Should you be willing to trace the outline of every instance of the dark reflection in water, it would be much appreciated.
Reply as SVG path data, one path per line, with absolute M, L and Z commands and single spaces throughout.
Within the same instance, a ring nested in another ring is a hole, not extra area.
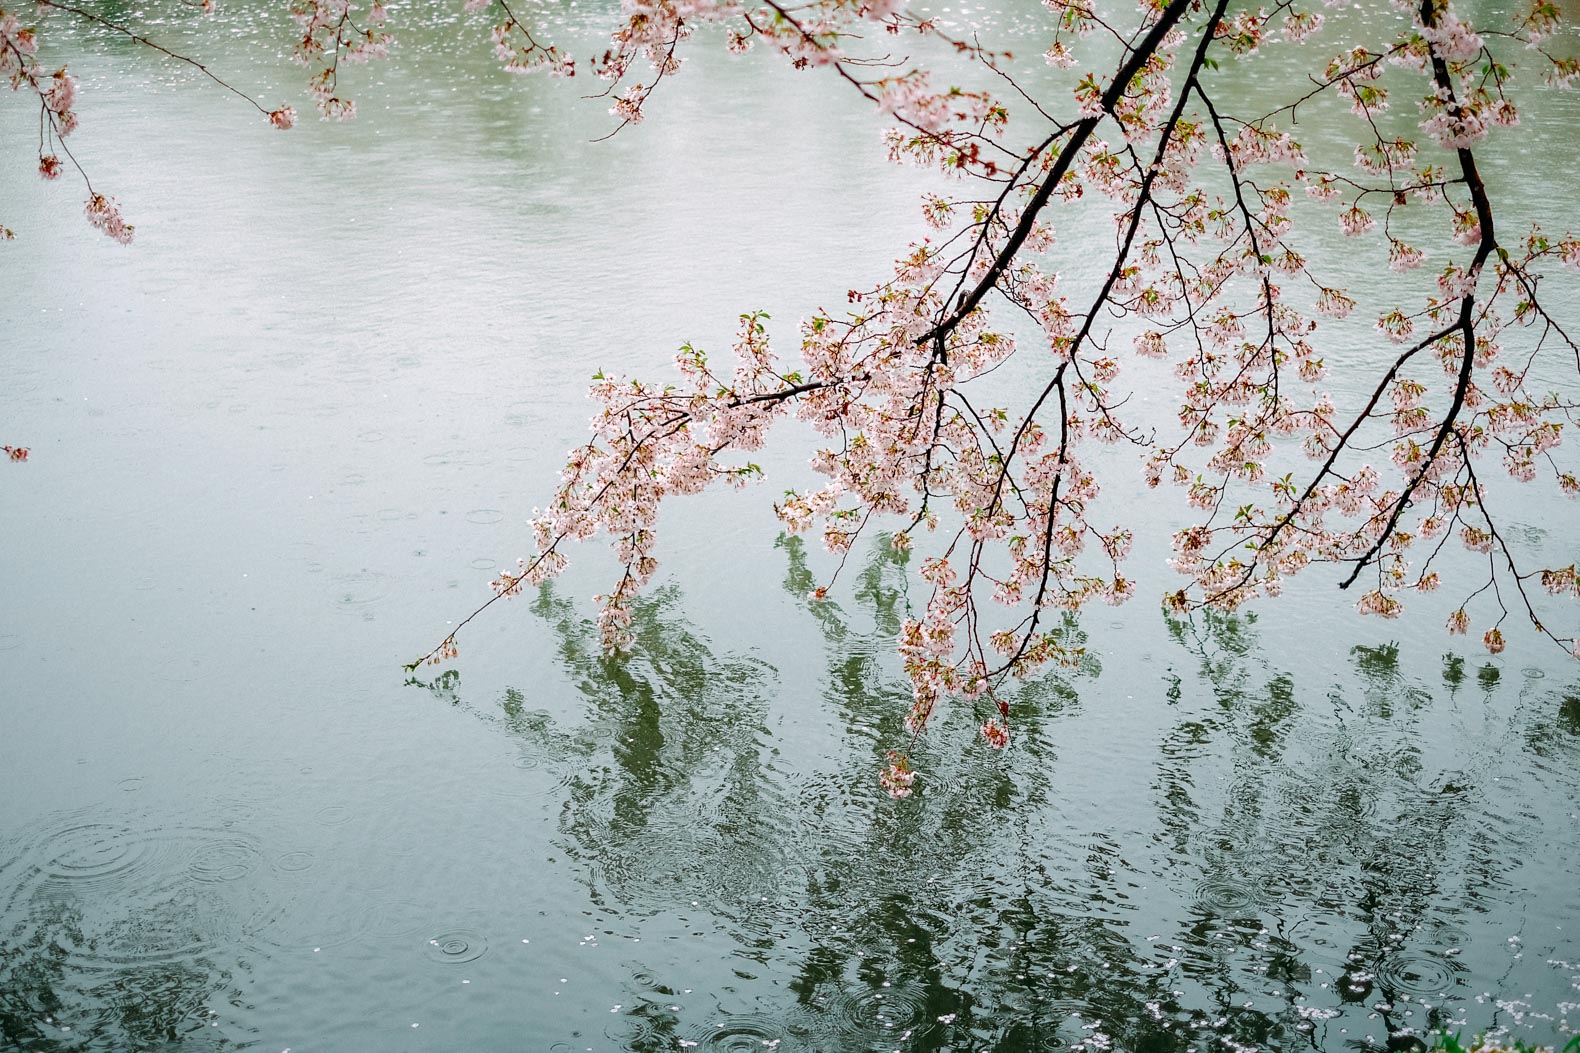
M 1394 643 L 1355 647 L 1345 668 L 1292 673 L 1269 653 L 1253 618 L 1170 622 L 1177 665 L 1096 661 L 1025 686 L 1012 696 L 1016 744 L 993 752 L 971 733 L 979 715 L 960 708 L 917 746 L 918 793 L 890 801 L 874 778 L 885 749 L 902 739 L 907 690 L 889 650 L 907 607 L 904 559 L 884 551 L 861 567 L 849 604 L 804 601 L 811 577 L 799 544 L 786 540 L 784 587 L 822 634 L 821 668 L 783 671 L 752 655 L 722 654 L 690 624 L 678 589 L 659 589 L 635 607 L 635 653 L 610 661 L 577 606 L 550 588 L 531 601 L 581 702 L 574 716 L 535 708 L 516 687 L 486 704 L 467 697 L 455 669 L 422 683 L 443 714 L 469 714 L 510 747 L 515 778 L 477 780 L 511 817 L 546 817 L 546 839 L 505 826 L 474 862 L 504 855 L 504 868 L 569 862 L 578 894 L 565 903 L 408 901 L 412 874 L 387 874 L 384 904 L 346 887 L 310 883 L 365 812 L 335 803 L 297 815 L 329 840 L 277 837 L 253 807 L 224 804 L 222 824 L 183 822 L 139 801 L 47 814 L 0 846 L 0 1048 L 34 1051 L 224 1049 L 272 1044 L 278 1025 L 256 993 L 295 1007 L 313 993 L 279 988 L 321 952 L 393 992 L 455 990 L 487 976 L 542 1006 L 541 979 L 577 971 L 564 1048 L 630 1050 L 1190 1050 L 1415 1048 L 1429 1029 L 1503 1029 L 1542 1042 L 1580 1025 L 1574 813 L 1580 798 L 1580 688 L 1447 658 L 1424 680 Z M 587 969 L 570 962 L 603 946 L 615 951 Z M 533 913 L 548 920 L 527 940 L 518 928 Z M 605 1019 L 588 1031 L 586 1007 L 600 1002 Z M 815 697 L 783 698 L 796 683 L 811 684 Z M 474 1048 L 438 1034 L 438 1048 Z
M 306 963 L 333 959 L 348 977 L 368 973 L 404 1015 L 408 990 L 447 1013 L 436 991 L 523 990 L 541 1022 L 544 982 L 568 993 L 564 1048 L 659 1050 L 1188 1050 L 1413 1048 L 1430 1029 L 1505 1029 L 1540 1042 L 1580 1025 L 1574 813 L 1580 798 L 1580 687 L 1448 657 L 1424 679 L 1395 643 L 1355 647 L 1344 668 L 1292 672 L 1270 653 L 1253 618 L 1169 622 L 1175 664 L 1095 660 L 1016 690 L 1014 748 L 993 752 L 972 733 L 981 715 L 960 707 L 915 748 L 919 792 L 893 802 L 874 778 L 885 750 L 901 740 L 908 689 L 892 661 L 892 641 L 907 610 L 905 559 L 884 550 L 861 566 L 848 603 L 805 601 L 812 578 L 799 543 L 785 540 L 783 587 L 823 638 L 811 668 L 781 671 L 755 655 L 722 653 L 691 625 L 679 590 L 659 589 L 635 606 L 635 653 L 610 661 L 578 606 L 548 587 L 531 602 L 581 703 L 551 713 L 517 687 L 486 703 L 468 696 L 455 669 L 422 683 L 440 711 L 482 721 L 466 729 L 509 744 L 511 764 L 458 785 L 502 801 L 473 863 L 512 869 L 568 862 L 575 894 L 560 902 L 419 898 L 422 865 L 380 876 L 383 900 L 334 878 L 336 857 L 377 810 L 311 801 L 289 826 L 249 805 L 214 802 L 223 823 L 186 822 L 130 793 L 117 804 L 46 814 L 0 846 L 0 1048 L 38 1051 L 224 1049 L 274 1044 L 279 1006 L 312 1003 Z M 456 1019 L 489 1019 L 492 1004 L 468 1002 Z M 424 1048 L 467 1048 L 467 1042 L 438 1034 Z M 347 1035 L 369 1027 L 353 1002 Z M 526 939 L 522 919 L 546 918 Z
M 14 901 L 6 916 L 15 918 L 0 940 L 0 1048 L 54 1053 L 69 1050 L 215 1050 L 236 1048 L 213 1027 L 218 1007 L 240 996 L 233 969 L 218 966 L 230 953 L 208 946 L 213 935 L 201 916 L 204 905 L 179 892 L 145 901 L 124 914 L 111 914 L 94 901 L 75 903 L 75 893 L 39 892 L 19 911 Z
M 922 235 L 919 172 L 893 183 L 869 109 L 843 85 L 702 46 L 644 133 L 603 142 L 608 105 L 500 72 L 486 46 L 457 48 L 456 4 L 397 11 L 404 59 L 356 75 L 363 121 L 275 137 L 232 105 L 120 38 L 52 21 L 49 40 L 79 67 L 99 158 L 181 157 L 181 163 L 104 173 L 148 235 L 130 255 L 106 247 L 37 179 L 0 173 L 0 200 L 20 202 L 38 258 L 10 284 L 16 333 L 4 413 L 47 456 L 4 480 L 11 553 L 0 578 L 0 1050 L 681 1050 L 1203 1050 L 1406 1046 L 1433 1021 L 1546 1041 L 1579 1026 L 1580 690 L 1571 667 L 1540 657 L 1438 656 L 1437 616 L 1392 623 L 1404 639 L 1341 650 L 1355 623 L 1326 615 L 1336 598 L 1289 598 L 1263 621 L 1205 618 L 1166 627 L 1139 602 L 1087 623 L 1102 660 L 1016 691 L 1014 747 L 994 754 L 973 735 L 980 715 L 956 709 L 916 748 L 917 794 L 891 802 L 874 777 L 906 709 L 892 643 L 909 604 L 903 558 L 853 555 L 836 602 L 809 603 L 809 554 L 788 540 L 779 563 L 756 567 L 755 521 L 729 510 L 673 535 L 678 580 L 739 579 L 709 598 L 660 590 L 641 604 L 636 655 L 609 663 L 565 592 L 536 597 L 537 624 L 509 646 L 513 690 L 489 681 L 486 636 L 427 692 L 388 691 L 397 658 L 519 544 L 521 514 L 584 426 L 583 385 L 595 366 L 640 372 L 681 339 L 724 347 L 738 311 L 766 305 L 785 325 L 829 296 L 831 261 L 856 281 L 889 273 L 892 248 Z M 110 16 L 146 24 L 265 98 L 290 99 L 301 78 L 272 59 L 291 28 L 278 4 L 227 3 L 191 38 L 169 11 L 111 1 Z M 1520 132 L 1485 160 L 1513 227 L 1552 212 L 1552 181 L 1524 178 L 1533 157 L 1575 168 L 1574 97 L 1535 92 Z M 973 6 L 969 25 L 1038 61 L 1047 13 L 1033 4 Z M 1511 536 L 1543 563 L 1566 564 L 1566 514 L 1526 492 Z M 564 47 L 602 50 L 610 5 L 567 3 L 531 13 Z M 1220 70 L 1225 91 L 1287 91 L 1288 69 L 1265 56 Z M 1107 211 L 1071 208 L 1058 219 L 1066 247 L 1112 236 Z M 689 616 L 740 619 L 765 649 L 742 653 L 694 629 Z M 1310 148 L 1351 136 L 1343 106 L 1300 116 Z M 1380 4 L 1330 10 L 1331 25 L 1391 18 Z M 1335 348 L 1336 396 L 1367 344 Z M 1126 517 L 1153 517 L 1125 503 L 1129 461 L 1106 480 Z M 1312 255 L 1353 257 L 1331 224 Z M 1047 70 L 1023 82 L 1033 95 L 1070 86 Z M 792 441 L 770 473 L 805 463 Z M 676 257 L 680 269 L 610 264 Z
M 907 604 L 903 561 L 885 552 L 862 569 L 850 612 L 831 602 L 807 604 L 826 641 L 822 700 L 839 744 L 787 762 L 769 717 L 780 674 L 752 656 L 720 656 L 687 624 L 677 591 L 661 589 L 636 607 L 634 655 L 611 662 L 591 648 L 596 634 L 570 603 L 546 588 L 534 610 L 556 633 L 560 657 L 586 700 L 586 721 L 564 727 L 511 690 L 496 709 L 475 710 L 560 776 L 559 847 L 580 866 L 590 899 L 609 927 L 641 919 L 679 949 L 644 954 L 630 962 L 610 1039 L 626 1049 L 790 1050 L 1414 1048 L 1429 1028 L 1510 1029 L 1542 1039 L 1580 1023 L 1580 980 L 1559 954 L 1573 937 L 1544 932 L 1526 960 L 1533 902 L 1545 929 L 1576 920 L 1574 846 L 1552 851 L 1552 818 L 1580 798 L 1580 692 L 1530 679 L 1516 699 L 1490 674 L 1449 658 L 1436 688 L 1410 678 L 1393 643 L 1356 648 L 1330 681 L 1303 685 L 1269 659 L 1253 618 L 1206 617 L 1169 626 L 1189 664 L 1139 705 L 1168 707 L 1161 737 L 1137 756 L 1085 754 L 1066 741 L 1113 680 L 1096 665 L 1027 685 L 1012 699 L 1019 730 L 1015 749 L 994 754 L 968 733 L 977 716 L 962 711 L 919 745 L 917 796 L 893 803 L 873 776 L 885 748 L 901 740 L 907 689 L 887 657 Z M 1062 794 L 1059 775 L 1075 766 L 1148 788 L 1150 815 Z M 804 598 L 811 581 L 800 547 L 787 540 L 786 592 Z M 699 990 L 689 940 L 726 960 L 705 973 L 724 980 Z M 431 686 L 459 706 L 458 682 L 448 673 Z

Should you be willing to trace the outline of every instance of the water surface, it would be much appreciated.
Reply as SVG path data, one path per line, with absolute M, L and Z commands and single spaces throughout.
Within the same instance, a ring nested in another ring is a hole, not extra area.
M 596 368 L 658 372 L 681 341 L 723 350 L 741 311 L 767 307 L 787 342 L 797 317 L 875 279 L 922 228 L 914 202 L 927 177 L 886 166 L 875 122 L 834 82 L 704 50 L 656 101 L 649 121 L 602 144 L 606 108 L 566 86 L 494 72 L 483 38 L 437 17 L 406 34 L 396 61 L 358 71 L 359 121 L 274 134 L 221 94 L 113 40 L 83 53 L 82 158 L 139 227 L 134 248 L 113 246 L 82 223 L 73 187 L 40 184 L 13 159 L 0 177 L 7 226 L 1 438 L 35 450 L 0 483 L 0 1047 L 24 1050 L 927 1050 L 1367 1048 L 1445 1026 L 1549 1041 L 1580 1027 L 1580 681 L 1571 662 L 1521 634 L 1495 659 L 1444 638 L 1434 609 L 1380 626 L 1316 579 L 1253 616 L 1168 623 L 1147 599 L 1085 618 L 1086 666 L 1019 691 L 1015 748 L 989 752 L 959 712 L 920 746 L 916 797 L 890 802 L 874 778 L 909 697 L 891 654 L 912 570 L 879 548 L 861 551 L 831 603 L 805 601 L 829 564 L 774 528 L 772 495 L 807 478 L 804 444 L 788 431 L 765 487 L 681 501 L 665 522 L 662 584 L 637 606 L 635 654 L 620 663 L 599 656 L 588 597 L 608 585 L 609 557 L 589 549 L 562 582 L 469 626 L 460 663 L 404 681 L 400 668 L 482 598 L 494 569 L 526 553 L 525 521 L 591 412 L 581 390 Z M 189 39 L 267 101 L 296 91 L 280 13 L 240 7 Z M 1572 169 L 1574 104 L 1548 98 L 1488 166 L 1517 215 L 1538 215 L 1554 191 L 1512 177 L 1533 155 Z M 1555 561 L 1573 557 L 1573 508 L 1519 493 L 1519 543 Z M 1173 587 L 1153 543 L 1134 559 L 1143 598 Z M 586 43 L 609 12 L 568 6 L 560 31 Z M 1031 16 L 1009 6 L 969 17 L 1013 36 Z M 0 138 L 26 142 L 31 116 L 7 101 Z M 1225 73 L 1260 91 L 1270 74 L 1251 64 Z M 1072 214 L 1068 245 L 1099 229 Z

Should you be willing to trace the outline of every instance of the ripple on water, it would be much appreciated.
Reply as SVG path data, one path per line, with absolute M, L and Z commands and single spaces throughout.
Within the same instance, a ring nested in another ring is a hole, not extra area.
M 48 892 L 92 894 L 101 887 L 123 885 L 136 886 L 146 882 L 168 884 L 170 876 L 166 862 L 176 846 L 167 840 L 119 823 L 83 820 L 83 813 L 74 813 L 60 826 L 46 833 L 36 845 L 37 859 L 36 866 L 41 885 Z
M 662 983 L 655 975 L 643 968 L 638 967 L 631 972 L 630 977 L 632 983 L 637 989 L 645 994 L 656 994 L 662 996 L 666 999 L 672 999 L 676 996 L 674 989 Z
M 292 895 L 286 895 L 258 904 L 241 925 L 242 943 L 259 952 L 318 950 L 323 948 L 345 946 L 369 934 L 370 922 L 367 905 L 362 898 L 325 894 L 327 890 L 304 890 Z
M 426 455 L 421 460 L 426 465 L 434 466 L 457 465 L 476 465 L 483 462 L 471 451 L 458 449 L 434 452 Z
M 262 851 L 254 840 L 238 834 L 227 834 L 203 842 L 195 848 L 188 862 L 189 873 L 197 880 L 210 882 L 235 881 L 245 877 L 257 867 L 262 858 Z
M 634 1012 L 623 1012 L 604 1029 L 604 1036 L 612 1045 L 605 1048 L 627 1050 L 669 1049 L 673 1044 L 666 1040 L 666 1034 L 652 1021 Z M 612 1009 L 611 1013 L 620 1013 L 619 1009 Z M 760 1053 L 764 1053 L 764 1047 L 759 1047 Z
M 1458 983 L 1457 969 L 1445 959 L 1432 954 L 1416 952 L 1399 952 L 1382 960 L 1375 970 L 1378 982 L 1390 995 L 1407 994 L 1414 996 L 1427 996 L 1440 994 Z
M 263 854 L 258 841 L 246 832 L 184 825 L 144 826 L 83 811 L 47 816 L 36 830 L 0 848 L 0 915 L 15 922 L 6 939 L 48 941 L 77 971 L 100 972 L 194 959 L 229 939 L 247 902 L 257 889 L 233 890 L 254 871 Z M 76 919 L 67 927 L 59 924 L 64 909 Z
M 135 910 L 95 916 L 77 942 L 56 940 L 54 945 L 66 951 L 66 963 L 83 974 L 113 972 L 138 972 L 157 966 L 198 961 L 228 943 L 236 921 L 235 905 L 192 894 L 190 890 L 180 890 L 141 902 Z
M 727 1051 L 731 1053 L 763 1053 L 764 1048 L 772 1048 L 782 1053 L 802 1048 L 786 1030 L 770 1017 L 760 1014 L 741 1014 L 716 1017 L 708 1024 L 692 1030 L 687 1039 L 700 1051 Z
M 347 823 L 353 817 L 350 809 L 342 805 L 330 805 L 321 809 L 315 814 L 315 818 L 318 823 L 328 826 L 338 826 Z
M 105 820 L 86 810 L 52 816 L 35 836 L 21 838 L 7 853 L 9 861 L 1 868 L 13 895 L 38 893 L 89 896 L 108 890 L 125 890 L 133 894 L 167 888 L 188 877 L 204 880 L 233 880 L 251 871 L 262 854 L 257 839 L 242 831 L 175 825 L 146 828 L 115 820 Z M 141 788 L 140 776 L 121 782 L 125 791 Z
M 1256 898 L 1253 890 L 1248 883 L 1222 877 L 1205 880 L 1194 889 L 1193 902 L 1200 910 L 1221 917 L 1240 917 L 1254 912 Z
M 696 900 L 713 910 L 730 912 L 757 905 L 764 896 L 775 896 L 799 868 L 787 853 L 789 838 L 765 827 L 729 833 L 696 816 L 680 813 L 648 824 L 641 837 L 600 846 L 591 859 L 593 878 L 622 903 L 660 906 Z
M 1471 939 L 1469 932 L 1461 927 L 1448 922 L 1443 922 L 1433 927 L 1432 932 L 1433 939 L 1437 945 L 1449 950 L 1463 950 Z
M 1086 1034 L 1081 1031 L 1083 1012 L 1087 1011 L 1087 1003 L 1077 998 L 1056 998 L 1039 1003 L 1028 1016 L 1031 1029 L 1031 1038 L 1036 1048 L 1049 1051 L 1071 1048 Z
M 273 864 L 277 869 L 286 872 L 301 872 L 310 869 L 315 863 L 315 858 L 312 853 L 305 851 L 290 851 L 275 857 Z
M 369 928 L 370 935 L 381 938 L 394 939 L 409 937 L 429 927 L 430 908 L 410 900 L 393 900 L 383 899 L 374 894 L 375 903 Z
M 445 964 L 460 964 L 475 961 L 483 956 L 488 950 L 487 938 L 476 931 L 458 928 L 443 931 L 429 938 L 424 952 L 428 960 Z
M 335 576 L 334 606 L 341 611 L 351 613 L 361 613 L 377 605 L 389 596 L 391 589 L 390 576 L 378 572 L 365 571 L 357 573 Z
M 492 797 L 510 801 L 520 801 L 560 797 L 574 778 L 574 772 L 570 770 L 557 771 L 544 766 L 542 758 L 530 753 L 524 753 L 512 759 L 510 770 L 498 770 L 497 776 L 488 780 L 486 792 Z
M 1346 762 L 1336 761 L 1327 766 L 1319 779 L 1328 807 L 1347 822 L 1361 822 L 1375 818 L 1379 808 L 1377 787 L 1369 782 L 1377 774 L 1369 770 L 1363 761 L 1353 759 Z
M 909 985 L 838 992 L 827 1007 L 826 1021 L 843 1040 L 841 1044 L 849 1048 L 855 1043 L 882 1043 L 886 1045 L 906 1033 L 914 1034 L 921 1030 L 926 1017 L 926 999 L 924 987 Z
M 479 525 L 489 525 L 498 523 L 504 520 L 505 515 L 502 511 L 495 509 L 474 509 L 466 513 L 464 518 L 471 523 Z

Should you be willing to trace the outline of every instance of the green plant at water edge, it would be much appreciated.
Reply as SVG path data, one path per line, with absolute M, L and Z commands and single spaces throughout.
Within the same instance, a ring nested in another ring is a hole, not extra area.
M 1553 1047 L 1530 1044 L 1518 1039 L 1508 1043 L 1501 1039 L 1479 1036 L 1466 1043 L 1459 1033 L 1451 1034 L 1442 1031 L 1436 1035 L 1430 1048 L 1433 1053 L 1507 1053 L 1551 1053 Z M 1576 1034 L 1562 1048 L 1562 1053 L 1580 1053 L 1580 1034 Z

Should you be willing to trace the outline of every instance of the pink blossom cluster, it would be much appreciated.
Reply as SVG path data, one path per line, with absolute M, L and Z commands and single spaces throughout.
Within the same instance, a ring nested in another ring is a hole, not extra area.
M 1486 114 L 1481 108 L 1458 100 L 1440 85 L 1432 94 L 1424 98 L 1419 107 L 1425 115 L 1420 125 L 1421 129 L 1445 149 L 1457 150 L 1471 147 L 1486 137 L 1491 126 Z
M 891 797 L 902 799 L 911 795 L 916 776 L 915 771 L 911 769 L 908 759 L 904 755 L 892 750 L 888 752 L 885 766 L 880 776 L 880 784 Z
M 1237 608 L 1317 565 L 1368 577 L 1356 605 L 1361 614 L 1397 618 L 1411 594 L 1440 591 L 1439 550 L 1453 536 L 1484 560 L 1507 553 L 1480 477 L 1490 458 L 1517 481 L 1549 475 L 1563 493 L 1580 493 L 1576 473 L 1557 462 L 1574 400 L 1526 389 L 1530 365 L 1503 360 L 1503 334 L 1517 330 L 1572 350 L 1536 298 L 1537 268 L 1548 262 L 1580 267 L 1580 239 L 1530 234 L 1521 253 L 1499 254 L 1487 193 L 1464 152 L 1422 159 L 1419 145 L 1376 124 L 1392 92 L 1418 90 L 1430 100 L 1423 131 L 1438 145 L 1470 152 L 1486 131 L 1518 120 L 1500 72 L 1471 69 L 1487 40 L 1434 6 L 1392 40 L 1344 49 L 1317 83 L 1364 119 L 1349 173 L 1313 170 L 1284 110 L 1231 116 L 1207 86 L 1207 53 L 1248 54 L 1271 43 L 1269 15 L 1212 4 L 1185 21 L 1185 0 L 1152 9 L 1121 77 L 1080 79 L 1064 130 L 1005 163 L 1010 108 L 987 95 L 940 87 L 921 71 L 862 78 L 840 18 L 881 20 L 889 29 L 933 32 L 897 8 L 812 6 L 766 21 L 741 8 L 632 5 L 600 72 L 617 79 L 644 53 L 663 77 L 691 19 L 739 20 L 727 38 L 734 51 L 766 39 L 799 65 L 832 65 L 898 125 L 886 135 L 892 157 L 982 179 L 981 191 L 927 196 L 922 211 L 939 238 L 912 244 L 882 285 L 849 293 L 846 314 L 821 312 L 802 323 L 794 362 L 771 351 L 765 315 L 746 315 L 729 365 L 687 345 L 676 359 L 678 383 L 598 376 L 592 440 L 572 453 L 555 500 L 534 522 L 539 552 L 493 582 L 495 596 L 511 596 L 561 569 L 563 541 L 607 535 L 624 569 L 598 617 L 606 648 L 630 647 L 630 596 L 655 574 L 657 511 L 667 497 L 756 477 L 750 456 L 775 420 L 793 416 L 826 440 L 810 462 L 819 484 L 789 491 L 775 506 L 786 531 L 820 536 L 834 569 L 809 595 L 826 598 L 862 537 L 887 522 L 892 547 L 919 550 L 924 596 L 901 626 L 897 649 L 912 688 L 904 723 L 910 736 L 924 734 L 945 707 L 970 707 L 988 746 L 1009 744 L 1012 711 L 1001 691 L 1006 678 L 1081 663 L 1085 652 L 1062 619 L 1092 602 L 1125 603 L 1137 586 L 1125 569 L 1133 529 L 1109 523 L 1087 445 L 1135 446 L 1147 485 L 1176 484 L 1199 520 L 1174 534 L 1172 566 L 1190 582 L 1165 598 L 1170 609 Z M 1292 204 L 1297 185 L 1351 237 L 1381 241 L 1394 272 L 1418 271 L 1427 254 L 1398 237 L 1394 210 L 1412 201 L 1439 231 L 1422 244 L 1445 245 L 1414 304 L 1375 303 L 1375 293 L 1325 280 L 1294 239 L 1311 219 Z M 1095 193 L 1114 203 L 1117 254 L 1082 261 L 1101 288 L 1074 297 L 1051 262 L 1062 247 L 1048 205 Z M 1369 396 L 1340 400 L 1321 389 L 1335 346 L 1330 332 L 1364 305 L 1387 359 Z M 1136 389 L 1120 350 L 1171 371 L 1179 403 L 1172 435 L 1144 432 L 1125 418 Z M 980 400 L 977 381 L 1006 365 L 1028 341 L 1038 349 L 1032 396 L 1018 406 Z M 1048 61 L 1067 66 L 1099 15 L 1079 0 L 1049 0 L 1058 28 Z M 896 749 L 878 779 L 892 797 L 909 796 L 917 773 Z M 1573 567 L 1517 572 L 1557 597 L 1576 594 Z M 1283 8 L 1282 36 L 1305 41 L 1323 30 L 1322 16 Z M 622 121 L 638 121 L 652 88 L 625 84 L 613 103 Z M 1030 324 L 1016 338 L 988 308 L 988 294 Z M 1474 588 L 1449 621 L 1450 632 L 1469 632 Z M 1497 621 L 1481 637 L 1493 652 L 1507 646 Z M 1114 318 L 1136 327 L 1117 341 Z
M 1325 17 L 1321 12 L 1311 11 L 1291 11 L 1285 17 L 1281 26 L 1284 38 L 1293 44 L 1299 44 L 1321 33 L 1325 25 Z
M 290 12 L 300 32 L 293 48 L 293 58 L 313 71 L 308 80 L 308 87 L 322 118 L 347 121 L 355 116 L 355 102 L 338 94 L 341 62 L 357 64 L 387 56 L 393 37 L 383 30 L 387 15 L 383 4 L 377 0 L 361 15 L 352 0 L 291 0 Z M 282 128 L 294 123 L 295 113 L 281 110 L 270 114 L 271 122 Z
M 575 60 L 553 45 L 541 45 L 526 27 L 512 16 L 492 28 L 492 38 L 496 57 L 507 72 L 522 74 L 545 71 L 554 77 L 572 77 L 575 72 Z M 468 10 L 481 5 L 475 4 L 475 0 L 468 0 Z
M 65 68 L 47 71 L 37 62 L 38 40 L 35 29 L 23 25 L 15 14 L 0 7 L 0 77 L 4 77 L 14 92 L 27 88 L 41 105 L 41 120 L 55 136 L 64 137 L 76 128 L 78 120 L 74 110 L 76 98 L 76 80 Z
M 1460 62 L 1478 58 L 1484 46 L 1484 39 L 1470 28 L 1469 24 L 1459 19 L 1450 5 L 1444 4 L 1438 12 L 1432 24 L 1421 24 L 1418 28 L 1419 33 L 1429 44 L 1434 55 L 1448 62 Z
M 100 194 L 92 194 L 85 205 L 85 213 L 90 224 L 118 242 L 126 245 L 132 241 L 134 227 L 124 222 L 118 203 L 113 199 Z
M 956 126 L 975 127 L 983 126 L 1002 127 L 1004 112 L 991 96 L 984 93 L 963 91 L 955 88 L 940 91 L 932 85 L 930 76 L 924 72 L 914 72 L 884 81 L 881 86 L 878 104 L 880 111 L 892 115 L 909 126 L 925 133 L 940 134 Z
M 668 499 L 761 476 L 753 457 L 775 422 L 792 418 L 818 437 L 806 482 L 775 504 L 785 531 L 820 538 L 829 564 L 809 598 L 826 599 L 865 536 L 914 553 L 922 587 L 895 643 L 911 685 L 905 728 L 920 736 L 945 709 L 964 710 L 990 748 L 1011 742 L 1010 680 L 1086 658 L 1069 618 L 1091 604 L 1123 604 L 1139 590 L 1128 564 L 1138 514 L 1114 501 L 1097 472 L 1119 450 L 1134 451 L 1148 487 L 1174 486 L 1190 521 L 1173 534 L 1170 564 L 1185 580 L 1164 598 L 1170 611 L 1233 610 L 1320 566 L 1356 590 L 1361 614 L 1396 618 L 1416 594 L 1456 588 L 1444 547 L 1464 548 L 1477 569 L 1447 626 L 1500 652 L 1510 597 L 1539 632 L 1574 650 L 1576 637 L 1536 605 L 1576 599 L 1574 567 L 1533 567 L 1509 539 L 1487 473 L 1580 494 L 1568 438 L 1580 400 L 1535 379 L 1580 360 L 1574 326 L 1549 313 L 1542 282 L 1552 267 L 1580 267 L 1580 237 L 1508 230 L 1477 162 L 1481 142 L 1519 124 L 1516 54 L 1560 85 L 1580 79 L 1580 61 L 1546 50 L 1560 12 L 1542 0 L 1502 25 L 1472 28 L 1443 0 L 1403 6 L 1399 19 L 1349 27 L 1366 38 L 1336 43 L 1297 87 L 1252 98 L 1225 89 L 1221 63 L 1335 32 L 1314 5 L 1241 6 L 1222 0 L 1150 0 L 1128 15 L 1079 0 L 1048 0 L 1047 62 L 1076 70 L 1088 37 L 1102 35 L 1109 59 L 1041 98 L 1006 57 L 895 0 L 814 0 L 792 5 L 731 0 L 623 0 L 606 50 L 591 58 L 620 129 L 642 122 L 662 81 L 680 71 L 693 40 L 714 36 L 733 53 L 760 46 L 800 69 L 821 69 L 873 105 L 891 157 L 957 177 L 921 203 L 930 234 L 903 250 L 884 280 L 848 290 L 843 311 L 819 311 L 771 343 L 766 314 L 744 314 L 730 356 L 682 347 L 669 382 L 597 374 L 589 439 L 570 453 L 553 499 L 531 519 L 536 551 L 493 579 L 489 602 L 514 597 L 562 571 L 569 542 L 605 537 L 621 571 L 598 601 L 600 638 L 611 653 L 633 647 L 633 598 L 658 572 L 659 512 Z M 340 65 L 382 57 L 390 47 L 383 6 L 347 0 L 291 0 L 311 93 L 324 117 L 351 117 L 355 106 L 339 92 Z M 34 32 L 0 11 L 0 74 L 37 101 L 45 130 L 37 170 L 53 179 L 75 160 L 63 140 L 76 125 L 74 80 L 37 64 Z M 499 0 L 462 0 L 470 13 L 500 5 L 491 40 L 506 70 L 571 76 L 575 65 Z M 1389 280 L 1339 280 L 1305 234 L 1318 222 L 1337 227 Z M 1355 115 L 1333 171 L 1294 136 L 1300 118 L 1319 105 Z M 1057 210 L 1077 200 L 1111 215 L 1110 237 L 1070 245 Z M 947 48 L 980 77 L 950 77 L 893 57 L 922 42 Z M 113 199 L 89 190 L 88 221 L 117 241 L 132 237 Z M 893 751 L 879 778 L 886 793 L 904 798 L 917 778 L 904 750 Z M 291 127 L 295 108 L 260 108 L 273 127 Z M 1393 99 L 1420 99 L 1418 123 L 1390 109 Z M 455 631 L 425 659 L 456 657 Z M 1339 394 L 1323 388 L 1338 363 L 1348 372 Z M 1137 416 L 1137 396 L 1170 408 Z

